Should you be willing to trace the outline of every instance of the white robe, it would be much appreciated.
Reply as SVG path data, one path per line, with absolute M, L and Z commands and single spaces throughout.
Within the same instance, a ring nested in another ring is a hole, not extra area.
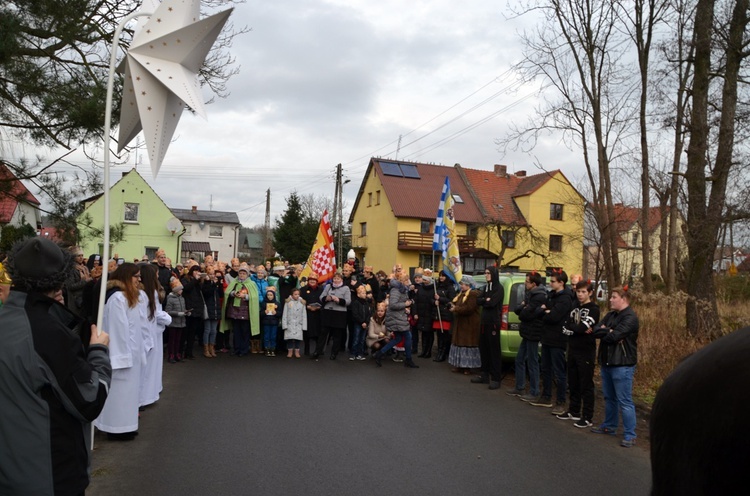
M 172 319 L 163 309 L 158 299 L 158 292 L 155 296 L 156 300 L 156 307 L 153 319 L 149 319 L 148 299 L 142 290 L 138 303 L 142 313 L 141 317 L 144 324 L 144 346 L 146 354 L 146 360 L 142 367 L 141 384 L 139 394 L 139 405 L 144 406 L 157 402 L 162 389 L 163 355 L 163 334 L 165 327 L 171 324 Z
M 145 357 L 141 316 L 139 305 L 129 308 L 124 292 L 118 291 L 111 296 L 105 305 L 102 323 L 103 330 L 109 334 L 110 340 L 109 348 L 112 367 L 112 378 L 108 397 L 101 413 L 93 423 L 99 430 L 110 433 L 126 433 L 138 430 L 138 417 L 139 395 L 142 367 Z

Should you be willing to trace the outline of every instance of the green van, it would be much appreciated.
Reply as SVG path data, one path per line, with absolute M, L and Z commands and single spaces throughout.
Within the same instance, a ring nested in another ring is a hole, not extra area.
M 521 338 L 519 333 L 520 325 L 520 321 L 514 310 L 525 297 L 525 282 L 526 274 L 513 272 L 499 272 L 499 280 L 504 290 L 504 299 L 502 307 L 500 339 L 501 355 L 503 361 L 508 362 L 514 361 L 521 342 Z M 478 289 L 482 289 L 486 284 L 486 279 L 483 272 L 472 276 Z

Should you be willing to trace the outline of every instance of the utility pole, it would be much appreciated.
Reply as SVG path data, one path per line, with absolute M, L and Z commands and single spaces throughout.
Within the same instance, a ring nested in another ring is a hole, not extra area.
M 264 232 L 264 236 L 263 255 L 266 260 L 270 258 L 272 254 L 271 232 L 270 223 L 270 187 L 266 193 L 266 206 L 265 215 Z
M 342 172 L 342 165 L 339 163 L 336 168 L 336 174 L 332 224 L 334 230 L 334 234 L 336 253 L 337 258 L 336 263 L 340 267 L 342 263 L 342 245 L 341 238 L 342 224 L 341 219 L 342 215 L 341 208 Z

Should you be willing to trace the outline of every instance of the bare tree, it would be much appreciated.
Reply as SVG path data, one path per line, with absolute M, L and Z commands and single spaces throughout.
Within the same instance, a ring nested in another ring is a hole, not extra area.
M 611 162 L 619 157 L 624 133 L 631 127 L 634 109 L 630 95 L 634 91 L 629 72 L 623 62 L 626 48 L 620 33 L 616 28 L 618 6 L 611 1 L 540 0 L 531 3 L 519 14 L 540 13 L 544 18 L 532 35 L 524 34 L 521 39 L 525 47 L 523 61 L 516 67 L 526 79 L 542 78 L 559 96 L 559 101 L 547 102 L 537 109 L 536 115 L 525 128 L 514 126 L 506 137 L 498 141 L 501 147 L 534 145 L 537 138 L 543 132 L 562 131 L 568 142 L 581 148 L 592 197 L 590 207 L 602 232 L 602 246 L 607 277 L 611 285 L 620 285 L 621 279 L 617 248 L 617 233 L 612 192 Z
M 712 268 L 713 256 L 725 206 L 727 183 L 733 164 L 735 121 L 741 64 L 748 54 L 746 47 L 746 29 L 748 21 L 748 0 L 737 0 L 733 3 L 730 21 L 724 25 L 715 22 L 716 1 L 712 0 L 697 0 L 693 40 L 695 47 L 692 93 L 692 106 L 686 177 L 688 193 L 688 256 L 687 289 L 689 297 L 686 307 L 687 327 L 692 335 L 703 338 L 715 338 L 721 334 Z M 710 130 L 709 121 L 709 105 L 718 109 L 718 132 L 715 158 L 712 165 L 708 163 Z M 722 72 L 720 102 L 711 102 L 711 81 L 717 69 Z M 713 43 L 717 45 L 723 67 L 711 67 Z M 715 32 L 721 35 L 714 38 Z

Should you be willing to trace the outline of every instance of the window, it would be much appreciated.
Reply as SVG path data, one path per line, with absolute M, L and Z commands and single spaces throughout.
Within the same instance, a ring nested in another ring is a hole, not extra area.
M 185 230 L 185 232 L 184 236 L 186 237 L 190 237 L 191 235 L 192 229 L 192 225 L 187 223 L 183 223 L 183 226 Z
M 549 252 L 562 252 L 562 235 L 550 235 L 549 240 Z
M 372 206 L 372 192 L 368 193 L 368 207 Z
M 366 222 L 362 222 L 361 224 L 360 222 L 360 236 L 365 237 L 363 236 L 367 236 L 367 224 Z
M 124 203 L 124 222 L 134 223 L 138 223 L 139 215 L 139 203 Z
M 637 277 L 639 274 L 639 264 L 637 263 L 633 263 L 631 268 L 630 275 L 632 277 Z
M 223 227 L 219 225 L 211 225 L 210 228 L 209 233 L 209 237 L 216 237 L 220 238 L 223 237 Z
M 420 227 L 420 233 L 425 234 L 429 234 L 431 231 L 431 222 L 428 220 L 421 220 Z
M 381 192 L 382 191 L 378 190 L 376 192 L 376 205 L 380 205 L 380 196 Z
M 453 199 L 455 204 L 462 204 L 465 202 L 459 194 L 452 194 Z
M 634 232 L 633 234 L 632 232 L 631 242 L 631 246 L 638 246 L 639 235 L 638 232 Z
M 515 248 L 516 244 L 516 231 L 508 230 L 503 230 L 501 236 L 502 241 L 504 245 L 508 248 Z
M 433 267 L 433 257 L 431 253 L 420 253 L 419 256 L 419 266 L 425 268 L 429 268 Z M 432 277 L 436 277 L 434 273 Z
M 150 247 L 146 246 L 145 249 L 145 255 L 147 256 L 148 260 L 155 260 L 156 258 L 156 253 L 158 249 L 158 247 Z
M 563 205 L 561 204 L 551 203 L 550 206 L 550 219 L 553 220 L 563 220 Z

